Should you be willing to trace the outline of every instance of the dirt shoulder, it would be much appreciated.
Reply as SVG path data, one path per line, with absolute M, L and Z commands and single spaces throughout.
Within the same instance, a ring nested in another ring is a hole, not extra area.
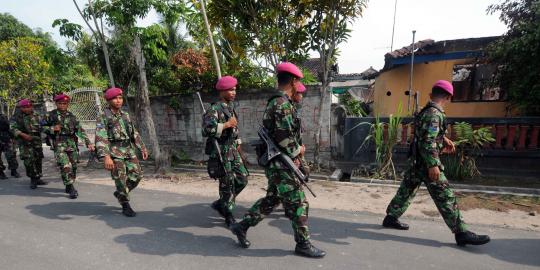
M 478 193 L 458 193 L 459 201 L 465 221 L 470 224 L 479 224 L 538 231 L 540 231 L 540 197 L 528 197 L 505 195 L 497 195 Z M 310 185 L 318 197 L 314 198 L 308 195 L 308 199 L 312 208 L 367 212 L 384 215 L 386 207 L 396 192 L 397 187 L 359 183 L 349 183 L 325 181 L 313 181 Z M 164 191 L 187 195 L 208 196 L 210 201 L 218 197 L 218 191 L 217 182 L 209 178 L 206 173 L 198 172 L 177 172 L 166 176 L 162 176 L 146 174 L 138 188 Z M 425 218 L 443 221 L 429 195 L 426 190 L 420 190 L 404 217 Z M 252 175 L 249 179 L 249 184 L 237 199 L 238 202 L 249 205 L 264 195 L 266 186 L 266 178 L 259 175 Z M 100 169 L 80 168 L 79 181 L 91 183 L 110 185 L 114 184 L 106 171 Z

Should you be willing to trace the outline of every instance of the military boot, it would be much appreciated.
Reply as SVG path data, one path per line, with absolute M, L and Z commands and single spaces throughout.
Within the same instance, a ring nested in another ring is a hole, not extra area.
M 21 176 L 16 169 L 12 169 L 11 172 L 11 176 L 15 177 L 16 178 L 20 178 Z
M 4 180 L 8 178 L 3 171 L 0 171 L 0 179 Z
M 37 187 L 37 183 L 38 179 L 36 178 L 31 178 L 30 184 L 30 188 L 32 189 L 36 189 Z
M 136 212 L 132 209 L 129 203 L 130 202 L 123 202 L 121 203 L 122 209 L 122 214 L 123 214 L 128 217 L 134 217 L 136 216 Z
M 247 238 L 247 231 L 249 228 L 249 224 L 248 226 L 245 222 L 241 221 L 242 222 L 232 224 L 229 229 L 237 236 L 239 243 L 240 246 L 244 248 L 248 248 L 251 244 Z
M 295 254 L 306 257 L 311 258 L 321 258 L 325 256 L 326 252 L 317 248 L 311 244 L 309 240 L 303 240 L 305 241 L 298 242 L 295 248 Z
M 66 186 L 66 190 L 68 190 L 69 198 L 72 199 L 76 199 L 78 196 L 78 192 L 75 188 L 74 185 L 70 184 Z
M 216 200 L 211 204 L 211 208 L 215 210 L 217 212 L 223 217 L 226 218 L 226 215 L 224 211 L 220 202 L 220 200 Z
M 458 246 L 466 246 L 467 244 L 474 245 L 482 245 L 487 243 L 490 242 L 490 237 L 486 235 L 478 235 L 472 232 L 468 231 L 464 232 L 460 232 L 455 234 L 455 239 Z
M 382 225 L 383 227 L 396 229 L 401 230 L 407 230 L 409 229 L 409 225 L 406 224 L 401 222 L 396 218 L 392 216 L 388 215 L 384 218 Z
M 36 178 L 36 184 L 39 185 L 46 185 L 49 183 L 47 182 L 46 182 L 40 179 L 41 178 Z
M 236 222 L 236 221 L 233 215 L 231 214 L 230 214 L 225 217 L 225 223 L 228 229 L 229 228 L 230 228 L 232 224 L 235 224 Z

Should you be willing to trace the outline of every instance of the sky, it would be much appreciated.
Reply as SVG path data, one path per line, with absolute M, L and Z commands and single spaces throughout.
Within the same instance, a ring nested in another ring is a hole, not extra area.
M 397 0 L 396 21 L 393 50 L 409 45 L 412 41 L 412 30 L 416 30 L 416 40 L 432 39 L 436 41 L 454 39 L 502 35 L 506 30 L 506 26 L 498 20 L 498 14 L 486 15 L 486 8 L 491 4 L 499 2 L 501 0 Z M 339 45 L 340 54 L 338 58 L 340 73 L 359 73 L 370 67 L 381 69 L 384 65 L 384 54 L 390 51 L 395 0 L 370 0 L 362 18 L 356 20 L 352 25 L 352 33 L 347 42 Z M 64 45 L 66 39 L 60 36 L 57 29 L 51 27 L 52 23 L 55 19 L 64 18 L 79 24 L 85 25 L 71 0 L 0 0 L 0 13 L 8 12 L 33 29 L 40 28 L 45 32 L 49 32 L 60 45 Z M 152 11 L 145 19 L 139 21 L 138 26 L 147 26 L 158 21 L 158 15 Z M 87 1 L 77 0 L 81 5 Z M 317 57 L 317 53 L 311 52 L 312 56 Z

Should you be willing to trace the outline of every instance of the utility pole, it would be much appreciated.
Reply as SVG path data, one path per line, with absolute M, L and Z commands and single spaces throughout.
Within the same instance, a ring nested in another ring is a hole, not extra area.
M 413 30 L 412 33 L 413 35 L 411 49 L 411 56 L 410 73 L 408 97 L 408 105 L 407 109 L 409 113 L 410 111 L 411 100 L 413 89 L 413 79 L 414 65 L 415 45 L 415 36 L 416 30 Z
M 394 37 L 395 31 L 396 14 L 397 12 L 397 1 L 399 0 L 395 0 L 394 14 L 393 21 L 392 36 L 391 41 L 390 52 L 394 51 L 393 50 Z

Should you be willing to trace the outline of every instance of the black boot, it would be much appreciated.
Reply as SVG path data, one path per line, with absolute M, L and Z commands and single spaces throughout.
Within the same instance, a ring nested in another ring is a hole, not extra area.
M 229 228 L 230 228 L 232 224 L 235 224 L 236 222 L 236 221 L 233 215 L 231 214 L 226 217 L 225 218 L 225 223 L 228 229 Z
M 396 218 L 392 216 L 388 215 L 384 218 L 382 225 L 383 227 L 396 229 L 401 230 L 407 230 L 409 229 L 409 225 L 406 224 L 401 222 Z
M 118 199 L 118 196 L 121 194 L 117 191 L 114 191 L 113 194 L 114 197 Z
M 250 226 L 246 224 L 242 221 L 239 223 L 235 223 L 230 226 L 230 230 L 237 236 L 239 243 L 240 246 L 244 248 L 248 248 L 251 244 L 247 238 L 247 231 L 249 227 Z
M 37 187 L 37 183 L 38 179 L 36 178 L 31 178 L 30 187 L 32 189 L 36 189 Z
M 21 176 L 16 169 L 12 169 L 11 172 L 11 176 L 15 177 L 16 178 L 20 178 Z
M 226 218 L 226 216 L 225 212 L 224 212 L 220 202 L 220 200 L 218 200 L 214 201 L 211 205 L 212 210 L 213 209 L 217 212 L 223 217 Z
M 458 246 L 464 246 L 468 244 L 473 245 L 482 245 L 487 243 L 490 242 L 490 237 L 486 235 L 476 235 L 475 233 L 468 231 L 464 232 L 460 232 L 455 234 L 455 239 Z
M 8 178 L 3 171 L 0 171 L 0 179 L 4 180 Z
M 325 256 L 326 252 L 317 248 L 310 243 L 310 241 L 305 240 L 307 241 L 298 242 L 295 248 L 295 253 L 298 255 L 310 258 L 321 258 Z
M 130 217 L 134 217 L 136 216 L 136 212 L 132 209 L 129 203 L 130 202 L 125 202 L 121 203 L 122 208 L 122 212 L 125 216 Z
M 76 199 L 78 196 L 78 192 L 72 184 L 70 184 L 66 186 L 66 190 L 69 190 L 68 195 L 69 193 L 69 198 L 72 199 Z
M 39 178 L 37 178 L 36 183 L 38 185 L 46 185 L 49 183 L 42 180 Z

